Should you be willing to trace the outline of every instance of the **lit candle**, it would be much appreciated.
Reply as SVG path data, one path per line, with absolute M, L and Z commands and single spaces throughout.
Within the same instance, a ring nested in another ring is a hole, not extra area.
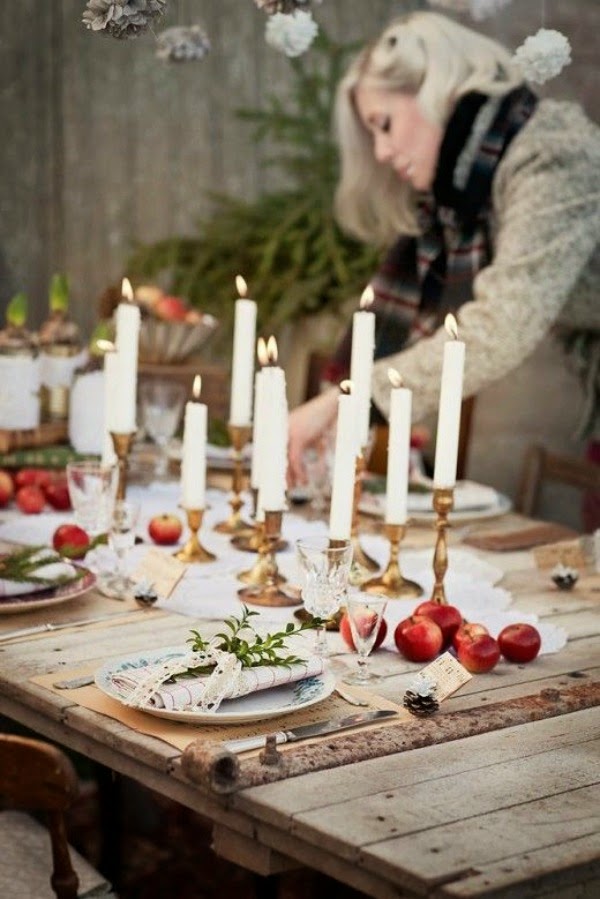
M 201 389 L 201 375 L 196 375 L 193 386 L 193 399 L 187 402 L 185 409 L 181 473 L 181 484 L 182 506 L 187 509 L 203 509 L 205 505 L 206 460 L 207 418 L 207 406 L 199 401 Z
M 122 294 L 125 301 L 118 304 L 116 311 L 116 348 L 118 360 L 115 364 L 117 369 L 118 388 L 112 401 L 109 423 L 110 430 L 117 433 L 131 433 L 136 431 L 136 400 L 139 332 L 140 328 L 140 308 L 132 302 L 133 292 L 129 280 L 124 278 L 122 284 Z
M 255 378 L 253 429 L 250 483 L 252 488 L 258 490 L 260 485 L 260 467 L 264 454 L 261 450 L 261 441 L 264 436 L 264 414 L 263 367 L 268 364 L 268 356 L 265 340 L 260 336 L 257 343 L 257 352 L 260 368 L 256 373 Z
M 390 368 L 388 374 L 392 387 L 390 401 L 389 434 L 387 472 L 386 507 L 385 521 L 389 524 L 405 524 L 407 519 L 408 480 L 409 474 L 410 440 L 412 391 L 402 386 L 402 379 L 397 371 Z
M 118 357 L 113 343 L 106 340 L 97 340 L 97 346 L 104 354 L 103 375 L 104 381 L 103 385 L 104 391 L 103 409 L 104 425 L 104 431 L 101 460 L 103 465 L 110 465 L 115 464 L 117 459 L 110 431 L 111 411 L 118 391 L 117 372 Z
M 258 507 L 262 512 L 284 510 L 286 503 L 286 481 L 287 459 L 288 417 L 285 376 L 283 369 L 277 365 L 277 344 L 274 337 L 270 337 L 267 344 L 268 365 L 264 366 L 262 374 L 263 384 L 262 388 L 263 393 L 260 426 L 262 433 L 260 440 L 259 486 Z
M 330 515 L 329 536 L 331 540 L 348 540 L 351 532 L 357 448 L 356 430 L 357 426 L 357 399 L 353 392 L 352 381 L 343 381 L 340 386 L 341 391 L 338 400 L 338 407 Z
M 235 312 L 230 408 L 229 421 L 231 425 L 240 426 L 248 426 L 251 420 L 252 400 L 252 378 L 254 363 L 254 350 L 257 308 L 254 301 L 246 298 L 247 289 L 246 282 L 239 274 L 236 278 L 236 286 L 240 297 L 235 304 Z
M 456 320 L 450 313 L 445 320 L 445 326 L 452 339 L 446 342 L 444 350 L 437 432 L 434 472 L 434 487 L 439 488 L 451 488 L 455 486 L 460 424 L 465 348 L 464 342 L 458 340 L 458 332 Z
M 359 451 L 368 445 L 370 418 L 371 394 L 371 385 L 375 340 L 375 314 L 367 310 L 374 300 L 374 291 L 370 285 L 365 288 L 361 297 L 360 308 L 353 316 L 350 378 L 352 382 L 357 406 L 357 438 Z

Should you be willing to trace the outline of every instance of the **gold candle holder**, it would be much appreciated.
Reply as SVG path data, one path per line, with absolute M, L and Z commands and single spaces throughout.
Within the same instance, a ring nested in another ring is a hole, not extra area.
M 272 563 L 270 542 L 266 539 L 264 522 L 256 522 L 256 533 L 260 540 L 258 552 L 258 557 L 255 563 L 251 568 L 241 572 L 237 575 L 237 579 L 250 586 L 264 586 L 273 575 L 279 584 L 286 582 L 286 578 L 278 572 L 274 576 L 271 569 Z M 273 550 L 276 551 L 277 547 Z
M 116 500 L 124 500 L 126 495 L 127 483 L 127 478 L 129 462 L 129 457 L 135 432 L 127 433 L 111 432 L 111 436 L 115 453 L 117 457 L 118 475 L 118 479 L 116 495 Z
M 361 585 L 371 573 L 378 571 L 380 567 L 377 562 L 368 555 L 361 545 L 358 531 L 359 525 L 359 506 L 362 489 L 362 480 L 366 465 L 364 452 L 360 452 L 356 459 L 354 488 L 352 518 L 350 539 L 353 547 L 353 555 L 350 581 L 351 585 Z
M 437 535 L 433 561 L 433 569 L 435 581 L 430 601 L 440 604 L 447 604 L 444 586 L 444 578 L 448 567 L 447 538 L 446 531 L 449 526 L 448 516 L 453 507 L 453 488 L 435 488 L 433 494 L 433 508 L 437 515 L 436 525 Z
M 423 588 L 417 583 L 402 576 L 398 559 L 400 544 L 404 537 L 406 530 L 406 526 L 402 524 L 385 524 L 384 528 L 385 534 L 390 543 L 390 555 L 387 567 L 381 575 L 365 582 L 361 587 L 362 591 L 372 594 L 385 596 L 389 599 L 406 598 L 415 598 L 423 595 Z
M 244 481 L 242 455 L 244 447 L 249 441 L 252 431 L 251 427 L 228 424 L 228 429 L 233 451 L 232 496 L 229 502 L 232 511 L 227 519 L 217 524 L 213 530 L 223 534 L 237 534 L 244 531 L 248 531 L 251 527 L 247 522 L 243 521 L 240 511 L 243 505 L 241 494 Z
M 300 593 L 298 589 L 289 587 L 284 590 L 280 585 L 282 581 L 277 566 L 275 554 L 280 538 L 281 531 L 282 511 L 265 511 L 264 532 L 264 560 L 262 574 L 263 582 L 253 586 L 248 586 L 238 590 L 238 595 L 244 604 L 277 607 L 295 606 L 301 603 Z
M 204 509 L 185 508 L 188 527 L 191 533 L 187 542 L 182 549 L 173 554 L 175 558 L 184 563 L 207 563 L 215 560 L 216 556 L 205 548 L 200 542 L 198 538 L 198 532 L 201 526 L 204 512 Z

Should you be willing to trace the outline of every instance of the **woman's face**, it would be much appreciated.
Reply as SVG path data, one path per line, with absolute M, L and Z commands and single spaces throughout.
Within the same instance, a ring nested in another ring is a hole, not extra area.
M 423 114 L 415 96 L 366 86 L 359 83 L 355 91 L 355 103 L 358 114 L 363 124 L 373 137 L 373 151 L 377 161 L 392 167 L 400 179 L 409 183 L 418 191 L 425 191 L 431 188 L 435 175 L 440 147 L 443 134 L 441 127 L 429 121 Z

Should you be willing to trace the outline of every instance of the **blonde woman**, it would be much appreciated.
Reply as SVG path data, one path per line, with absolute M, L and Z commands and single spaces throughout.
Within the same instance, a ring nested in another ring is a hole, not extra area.
M 386 417 L 389 407 L 388 366 L 395 366 L 413 392 L 413 418 L 418 422 L 437 408 L 445 314 L 451 310 L 459 320 L 460 334 L 469 347 L 465 372 L 465 396 L 472 395 L 518 366 L 535 348 L 553 324 L 600 331 L 600 131 L 576 104 L 538 99 L 523 82 L 502 45 L 439 14 L 420 11 L 397 20 L 358 55 L 338 88 L 335 116 L 342 169 L 336 197 L 336 213 L 341 226 L 359 239 L 386 248 L 383 264 L 373 278 L 377 324 L 373 395 L 376 408 Z M 292 480 L 303 480 L 302 454 L 335 419 L 337 388 L 331 388 L 293 412 L 290 419 L 290 471 Z M 349 337 L 345 336 L 328 369 L 329 380 L 336 381 L 348 371 Z M 592 396 L 587 410 L 598 410 Z

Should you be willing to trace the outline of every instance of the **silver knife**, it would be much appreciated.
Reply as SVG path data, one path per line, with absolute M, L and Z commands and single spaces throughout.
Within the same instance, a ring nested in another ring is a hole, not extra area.
M 303 725 L 293 729 L 275 732 L 276 745 L 315 737 L 362 726 L 381 719 L 393 716 L 398 713 L 394 710 L 373 710 L 335 719 L 329 719 L 307 725 Z M 238 753 L 254 749 L 262 748 L 265 744 L 266 737 L 272 735 L 265 733 L 260 735 L 224 741 L 223 745 L 231 752 Z
M 110 618 L 123 616 L 128 611 L 122 611 L 117 613 L 113 612 L 94 617 L 56 624 L 48 623 L 21 629 L 0 633 L 0 642 L 6 641 L 22 637 L 69 628 L 75 628 L 99 622 Z

